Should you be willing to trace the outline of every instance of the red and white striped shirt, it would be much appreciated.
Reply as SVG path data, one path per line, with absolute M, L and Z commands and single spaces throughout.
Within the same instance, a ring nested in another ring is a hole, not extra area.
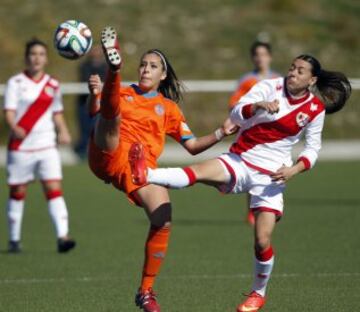
M 58 113 L 63 111 L 63 106 L 59 86 L 59 82 L 46 74 L 36 82 L 24 72 L 11 77 L 7 82 L 4 99 L 4 110 L 12 110 L 16 112 L 15 122 L 25 130 L 27 135 L 23 140 L 17 139 L 10 137 L 8 149 L 12 150 L 31 151 L 52 147 L 56 145 L 56 137 L 55 126 L 53 120 L 53 114 Z
M 240 100 L 232 111 L 230 116 L 232 121 L 241 127 L 235 141 L 230 148 L 230 152 L 238 154 L 250 166 L 263 172 L 268 173 L 277 171 L 282 165 L 289 166 L 293 164 L 291 154 L 292 147 L 305 135 L 305 146 L 298 159 L 304 162 L 306 169 L 313 167 L 318 157 L 318 153 L 321 148 L 321 135 L 323 127 L 325 115 L 325 105 L 315 96 L 309 92 L 301 98 L 297 99 L 292 98 L 287 92 L 284 78 L 264 80 L 258 83 L 245 95 Z M 274 114 L 270 114 L 264 110 L 257 110 L 254 116 L 252 115 L 251 105 L 258 102 L 265 101 L 271 102 L 277 99 L 279 102 L 279 112 Z

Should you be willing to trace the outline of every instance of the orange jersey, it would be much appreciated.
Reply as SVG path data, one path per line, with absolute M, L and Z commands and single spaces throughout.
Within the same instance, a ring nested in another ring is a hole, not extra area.
M 237 88 L 230 98 L 229 103 L 229 109 L 231 109 L 239 102 L 240 98 L 250 91 L 251 88 L 258 82 L 263 79 L 277 78 L 277 77 L 281 76 L 275 72 L 270 71 L 267 75 L 266 77 L 260 77 L 259 74 L 254 71 L 247 74 L 243 76 L 240 80 Z
M 119 189 L 124 191 L 129 194 L 140 187 L 132 184 L 130 168 L 128 161 L 128 152 L 132 143 L 141 142 L 145 148 L 147 166 L 153 168 L 157 168 L 157 160 L 162 152 L 165 144 L 166 135 L 170 136 L 180 143 L 195 136 L 187 125 L 184 117 L 180 109 L 176 103 L 166 98 L 162 94 L 155 92 L 142 94 L 138 87 L 134 85 L 129 87 L 120 88 L 120 138 L 118 148 L 112 152 L 101 151 L 94 143 L 93 139 L 91 139 L 89 150 L 89 163 L 91 168 L 96 175 L 103 180 L 112 184 Z
M 161 93 L 154 92 L 143 96 L 137 86 L 131 86 L 126 88 L 121 88 L 120 99 L 121 116 L 120 135 L 120 141 L 124 141 L 129 143 L 140 142 L 145 146 L 149 158 L 154 164 L 163 150 L 165 142 L 165 137 L 167 134 L 180 143 L 194 136 L 186 123 L 185 119 L 178 105 L 169 99 L 165 98 Z

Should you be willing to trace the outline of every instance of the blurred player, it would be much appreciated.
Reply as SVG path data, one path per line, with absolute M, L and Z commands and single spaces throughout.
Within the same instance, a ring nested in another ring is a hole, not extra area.
M 236 90 L 230 98 L 229 103 L 229 109 L 231 110 L 239 101 L 243 95 L 244 95 L 258 82 L 265 79 L 277 78 L 281 76 L 278 73 L 271 70 L 272 56 L 272 46 L 268 43 L 256 41 L 251 46 L 250 50 L 251 60 L 254 66 L 254 70 L 244 75 L 239 79 L 238 86 Z
M 138 84 L 120 89 L 120 70 L 122 62 L 115 30 L 107 26 L 102 33 L 102 43 L 105 56 L 109 65 L 109 70 L 102 89 L 99 76 L 91 76 L 89 80 L 90 95 L 89 100 L 89 106 L 91 114 L 100 113 L 91 139 L 88 158 L 90 167 L 96 176 L 107 183 L 112 183 L 114 187 L 126 193 L 129 199 L 144 209 L 150 222 L 150 228 L 145 248 L 145 258 L 141 284 L 135 299 L 136 305 L 144 311 L 149 312 L 159 312 L 160 308 L 153 291 L 154 282 L 162 264 L 167 250 L 171 223 L 171 205 L 167 188 L 157 185 L 136 185 L 132 182 L 131 169 L 127 159 L 145 152 L 144 167 L 157 168 L 157 160 L 163 150 L 166 134 L 173 138 L 192 154 L 197 154 L 217 143 L 228 133 L 225 129 L 219 128 L 213 133 L 197 139 L 190 130 L 180 109 L 176 103 L 181 99 L 180 83 L 171 65 L 164 54 L 159 50 L 155 49 L 145 52 L 141 58 L 138 70 Z M 144 143 L 134 145 L 130 148 L 134 142 Z M 99 98 L 101 87 L 103 92 Z
M 26 70 L 10 78 L 6 86 L 4 103 L 5 119 L 10 129 L 7 160 L 7 180 L 10 190 L 9 199 L 7 205 L 7 212 L 10 238 L 9 245 L 9 252 L 20 252 L 21 227 L 26 193 L 28 183 L 38 177 L 42 184 L 44 193 L 48 203 L 48 209 L 56 231 L 58 252 L 62 253 L 70 250 L 75 247 L 75 242 L 68 237 L 68 211 L 63 197 L 61 181 L 62 177 L 60 158 L 56 145 L 56 138 L 60 144 L 69 144 L 71 140 L 63 115 L 63 108 L 59 86 L 59 82 L 44 72 L 47 64 L 47 45 L 36 38 L 26 43 L 25 54 Z
M 250 89 L 258 82 L 265 79 L 277 78 L 281 76 L 277 73 L 271 70 L 272 54 L 272 48 L 270 44 L 263 42 L 256 41 L 251 45 L 250 52 L 251 60 L 254 66 L 254 70 L 242 76 L 239 81 L 238 86 L 236 90 L 232 95 L 229 102 L 229 109 L 231 110 Z M 248 212 L 247 219 L 248 223 L 253 225 L 255 222 L 255 218 L 253 213 L 250 207 L 250 196 L 251 195 L 247 194 L 247 200 Z
M 148 169 L 147 176 L 143 174 L 143 161 L 134 161 L 135 157 L 129 159 L 132 163 L 134 179 L 141 182 L 162 185 L 172 188 L 182 188 L 198 182 L 217 186 L 224 193 L 240 193 L 247 192 L 251 194 L 251 208 L 255 213 L 255 270 L 252 290 L 245 301 L 237 307 L 237 312 L 258 311 L 265 303 L 265 293 L 274 263 L 274 253 L 271 242 L 272 234 L 276 223 L 283 214 L 283 193 L 286 182 L 297 174 L 313 167 L 317 159 L 321 144 L 321 134 L 326 113 L 334 113 L 344 106 L 351 93 L 351 86 L 347 78 L 341 73 L 323 70 L 319 62 L 311 55 L 301 55 L 292 62 L 286 78 L 278 78 L 259 82 L 244 96 L 231 112 L 231 121 L 240 127 L 239 133 L 229 152 L 218 157 L 186 168 Z M 294 165 L 291 159 L 292 146 L 297 143 L 304 134 L 305 146 Z M 314 89 L 319 97 L 313 94 Z

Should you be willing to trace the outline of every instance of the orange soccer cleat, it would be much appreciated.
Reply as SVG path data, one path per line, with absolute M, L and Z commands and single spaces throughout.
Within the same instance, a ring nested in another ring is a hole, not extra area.
M 146 165 L 144 149 L 143 145 L 141 143 L 137 142 L 132 144 L 129 150 L 128 157 L 131 169 L 132 179 L 133 183 L 137 185 L 143 185 L 147 183 L 146 172 Z
M 106 27 L 102 30 L 101 35 L 101 44 L 104 52 L 105 58 L 112 71 L 116 71 L 120 69 L 122 61 L 122 59 L 120 53 L 120 49 L 116 31 L 113 27 Z
M 160 312 L 160 307 L 156 300 L 156 295 L 151 288 L 142 292 L 139 288 L 139 290 L 135 297 L 135 302 L 136 306 L 137 306 L 145 312 Z
M 237 307 L 237 312 L 254 312 L 258 311 L 264 306 L 265 302 L 265 298 L 254 291 L 253 291 L 248 295 L 247 296 L 248 298 L 242 303 Z

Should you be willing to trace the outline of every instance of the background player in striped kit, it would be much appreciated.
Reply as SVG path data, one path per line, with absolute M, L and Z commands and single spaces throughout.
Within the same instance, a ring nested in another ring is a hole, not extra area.
M 133 162 L 132 167 L 137 168 L 133 173 L 135 180 L 145 183 L 152 183 L 173 188 L 182 188 L 198 182 L 217 186 L 224 193 L 238 193 L 249 192 L 251 196 L 251 207 L 255 212 L 255 262 L 254 283 L 251 292 L 246 300 L 238 306 L 238 312 L 257 311 L 265 304 L 265 293 L 274 263 L 274 253 L 271 243 L 272 234 L 277 220 L 283 215 L 283 192 L 287 181 L 297 174 L 313 167 L 317 159 L 321 144 L 321 136 L 325 114 L 337 112 L 344 106 L 351 93 L 351 87 L 347 78 L 341 73 L 323 70 L 319 62 L 311 55 L 301 55 L 293 61 L 286 77 L 262 81 L 257 84 L 243 97 L 231 113 L 231 121 L 240 127 L 239 133 L 229 152 L 216 159 L 206 161 L 186 168 L 148 169 L 147 176 L 142 176 L 144 163 L 141 159 L 132 158 L 128 159 Z M 291 155 L 292 146 L 298 142 L 305 134 L 305 146 L 296 163 L 292 164 Z M 320 96 L 315 96 L 313 92 Z
M 5 119 L 10 129 L 7 160 L 8 183 L 10 190 L 9 199 L 7 205 L 7 212 L 9 228 L 9 252 L 20 252 L 21 227 L 27 186 L 37 176 L 41 181 L 48 204 L 48 209 L 56 231 L 58 252 L 66 252 L 75 247 L 75 241 L 68 237 L 68 211 L 62 193 L 62 187 L 61 182 L 62 176 L 60 159 L 55 140 L 62 144 L 70 144 L 71 138 L 63 116 L 63 108 L 59 86 L 59 82 L 44 72 L 47 64 L 47 47 L 45 43 L 37 39 L 33 39 L 26 43 L 25 54 L 26 70 L 10 78 L 6 86 L 4 106 L 5 114 Z
M 265 79 L 270 79 L 279 77 L 281 75 L 271 69 L 272 55 L 272 48 L 270 43 L 258 41 L 255 41 L 250 48 L 250 56 L 254 67 L 253 71 L 247 73 L 242 76 L 239 80 L 237 88 L 230 98 L 229 103 L 229 109 L 230 111 L 234 108 L 241 98 L 243 96 L 258 82 Z M 252 210 L 250 208 L 250 196 L 248 193 L 247 198 L 247 203 L 248 209 L 247 222 L 253 226 L 255 222 L 255 217 Z

